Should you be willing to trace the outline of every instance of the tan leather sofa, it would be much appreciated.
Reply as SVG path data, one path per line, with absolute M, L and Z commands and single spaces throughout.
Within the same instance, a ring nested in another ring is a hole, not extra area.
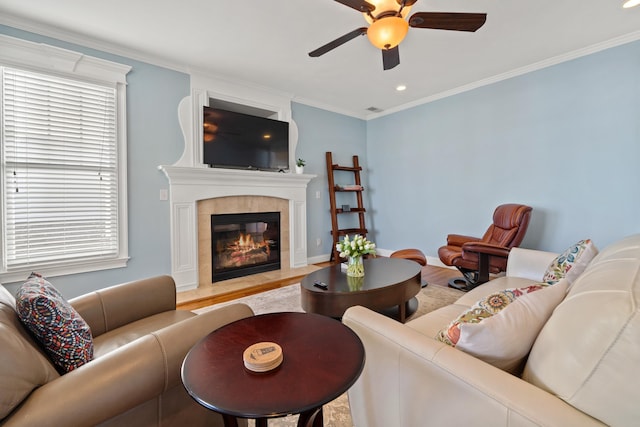
M 185 355 L 195 343 L 212 331 L 230 322 L 253 315 L 251 309 L 243 304 L 236 304 L 197 315 L 189 311 L 176 310 L 176 290 L 174 280 L 166 275 L 111 287 L 70 300 L 71 304 L 91 327 L 94 343 L 94 360 L 61 376 L 23 326 L 16 315 L 14 297 L 0 285 L 0 414 L 5 414 L 0 421 L 1 426 L 181 426 L 223 426 L 221 416 L 202 407 L 186 393 L 181 381 L 180 370 Z
M 366 363 L 362 375 L 348 393 L 355 427 L 422 426 L 591 426 L 595 425 L 640 426 L 640 410 L 638 384 L 640 374 L 640 235 L 634 235 L 610 245 L 599 253 L 573 283 L 561 303 L 557 306 L 536 337 L 521 377 L 515 376 L 435 339 L 436 333 L 481 297 L 497 290 L 522 286 L 539 281 L 556 254 L 517 248 L 511 251 L 505 276 L 491 281 L 466 294 L 453 304 L 406 323 L 402 324 L 362 307 L 353 307 L 346 311 L 342 321 L 354 330 L 363 341 L 366 351 Z

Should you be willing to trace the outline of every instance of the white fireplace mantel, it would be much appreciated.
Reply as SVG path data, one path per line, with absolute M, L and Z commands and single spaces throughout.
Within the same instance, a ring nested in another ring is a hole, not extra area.
M 159 166 L 168 178 L 170 186 L 171 248 L 172 275 L 180 292 L 198 287 L 198 242 L 197 201 L 228 196 L 261 196 L 282 198 L 289 201 L 290 235 L 290 265 L 292 269 L 307 266 L 306 189 L 309 182 L 316 175 L 194 167 L 169 166 Z
M 289 201 L 289 227 L 290 269 L 307 266 L 306 193 L 307 185 L 314 175 L 245 170 L 210 168 L 202 163 L 203 118 L 201 109 L 213 99 L 273 112 L 278 119 L 289 122 L 289 170 L 293 169 L 299 130 L 291 117 L 290 97 L 254 88 L 248 88 L 198 75 L 192 75 L 192 93 L 181 101 L 178 108 L 178 117 L 184 140 L 184 151 L 176 163 L 170 166 L 159 166 L 169 179 L 171 246 L 171 265 L 172 275 L 179 291 L 197 288 L 199 284 L 198 247 L 198 222 L 197 201 L 232 196 L 260 196 L 284 199 Z

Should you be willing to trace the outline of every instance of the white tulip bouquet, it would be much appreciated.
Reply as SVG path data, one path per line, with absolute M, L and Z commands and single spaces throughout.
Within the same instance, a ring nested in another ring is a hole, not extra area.
M 376 245 L 368 240 L 363 236 L 356 234 L 351 240 L 347 234 L 342 241 L 336 244 L 336 249 L 339 253 L 340 257 L 344 258 L 353 257 L 360 257 L 366 254 L 376 255 Z

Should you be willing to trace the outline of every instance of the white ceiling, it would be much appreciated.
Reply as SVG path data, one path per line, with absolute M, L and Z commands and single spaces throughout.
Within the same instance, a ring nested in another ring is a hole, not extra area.
M 364 37 L 359 37 L 318 58 L 310 58 L 307 53 L 366 23 L 360 13 L 332 0 L 181 0 L 0 0 L 0 23 L 184 71 L 206 72 L 225 79 L 278 90 L 290 94 L 294 100 L 338 112 L 364 118 L 374 116 L 366 108 L 375 107 L 390 112 L 445 95 L 640 38 L 640 8 L 622 9 L 620 0 L 419 0 L 410 12 L 487 12 L 487 23 L 475 33 L 412 28 L 400 47 L 400 66 L 383 72 L 381 53 Z M 407 91 L 396 92 L 397 84 L 407 85 Z

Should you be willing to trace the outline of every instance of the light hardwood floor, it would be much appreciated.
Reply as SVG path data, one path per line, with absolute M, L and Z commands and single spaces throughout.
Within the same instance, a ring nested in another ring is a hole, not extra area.
M 331 263 L 328 262 L 324 263 L 316 264 L 305 269 L 300 269 L 285 277 L 276 277 L 263 283 L 246 286 L 226 286 L 219 291 L 214 292 L 203 290 L 186 291 L 178 294 L 177 308 L 185 310 L 192 310 L 223 302 L 229 301 L 258 293 L 290 285 L 298 282 L 309 273 L 317 269 L 331 265 Z M 422 279 L 427 282 L 430 286 L 447 286 L 449 279 L 461 276 L 460 272 L 455 269 L 427 265 L 422 268 Z M 241 282 L 242 277 L 237 282 Z

